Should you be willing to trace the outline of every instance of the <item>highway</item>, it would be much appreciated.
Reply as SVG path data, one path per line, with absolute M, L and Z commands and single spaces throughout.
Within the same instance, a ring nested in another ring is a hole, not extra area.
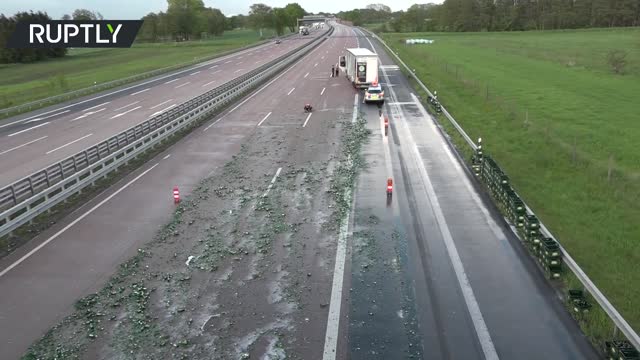
M 315 30 L 308 36 L 292 36 L 284 39 L 280 45 L 272 42 L 225 56 L 194 66 L 121 88 L 107 91 L 53 107 L 17 116 L 0 121 L 0 167 L 4 170 L 0 174 L 0 186 L 6 185 L 87 148 L 147 119 L 160 114 L 192 98 L 216 87 L 292 50 L 305 44 L 317 36 L 320 32 Z
M 75 300 L 102 289 L 120 264 L 143 249 L 149 253 L 138 273 L 123 281 L 125 285 L 142 282 L 153 291 L 147 311 L 155 326 L 167 333 L 172 344 L 188 337 L 190 346 L 152 347 L 140 340 L 131 351 L 157 358 L 182 355 L 188 358 L 261 358 L 268 355 L 307 359 L 323 359 L 391 359 L 404 358 L 447 359 L 596 359 L 596 353 L 567 313 L 554 292 L 467 171 L 428 114 L 413 95 L 409 83 L 383 49 L 355 29 L 337 24 L 334 34 L 310 54 L 116 184 L 0 262 L 0 359 L 15 359 L 50 328 L 72 313 Z M 93 135 L 48 154 L 60 159 L 119 130 L 112 117 L 144 103 L 141 108 L 114 119 L 131 125 L 170 104 L 183 92 L 170 88 L 186 81 L 193 82 L 180 88 L 195 96 L 212 77 L 193 73 L 213 63 L 176 75 L 143 92 L 147 85 L 71 107 L 75 110 L 45 120 L 51 123 L 16 135 L 32 141 L 73 123 L 84 126 L 54 146 L 42 139 L 14 151 L 23 155 L 24 168 L 2 175 L 6 184 L 52 161 L 43 154 L 87 134 Z M 331 181 L 341 163 L 340 143 L 347 123 L 363 118 L 371 134 L 362 151 L 367 165 L 356 183 L 346 242 L 340 242 L 332 223 Z M 392 126 L 387 137 L 375 106 L 361 104 L 361 96 L 344 77 L 331 78 L 328 71 L 347 47 L 358 46 L 376 50 L 381 60 L 380 79 L 388 99 L 383 108 Z M 116 320 L 92 341 L 74 335 L 73 321 L 55 332 L 56 339 L 86 346 L 85 358 L 109 358 L 122 349 L 111 344 L 126 327 L 127 309 L 109 309 Z M 170 190 L 177 184 L 184 198 L 193 197 L 168 240 L 159 240 L 157 235 L 175 212 Z M 94 124 L 72 120 L 102 101 L 112 111 Z M 210 264 L 209 246 L 222 246 L 230 255 L 217 258 L 211 274 L 189 267 L 190 255 L 197 266 Z M 3 123 L 23 122 L 0 128 L 4 137 L 28 128 L 29 114 Z M 189 275 L 188 285 L 176 292 L 160 274 Z M 284 51 L 270 43 L 253 61 Z M 384 193 L 387 177 L 395 179 L 394 195 L 389 202 Z M 334 272 L 336 255 L 345 252 L 344 272 Z M 0 166 L 20 166 L 8 157 L 0 154 Z M 302 112 L 303 103 L 313 103 L 315 110 L 311 115 Z M 331 294 L 337 287 L 342 295 L 333 303 Z M 233 60 L 225 73 L 239 69 Z M 330 337 L 338 338 L 335 345 L 326 345 Z M 327 316 L 337 307 L 338 318 Z M 287 224 L 274 230 L 270 224 Z M 137 100 L 142 102 L 114 111 Z

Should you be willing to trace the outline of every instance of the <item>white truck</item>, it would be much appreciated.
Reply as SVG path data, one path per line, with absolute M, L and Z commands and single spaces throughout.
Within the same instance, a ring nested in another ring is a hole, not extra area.
M 346 50 L 346 55 L 340 58 L 340 67 L 344 67 L 346 75 L 352 83 L 355 88 L 366 88 L 373 83 L 378 83 L 378 55 L 365 48 L 351 48 Z
M 299 29 L 299 33 L 302 35 L 309 35 L 309 28 L 305 26 L 300 26 Z

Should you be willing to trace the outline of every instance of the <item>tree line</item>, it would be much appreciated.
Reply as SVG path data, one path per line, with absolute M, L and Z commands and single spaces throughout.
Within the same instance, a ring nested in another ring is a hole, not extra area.
M 149 13 L 143 17 L 143 25 L 138 34 L 136 41 L 154 42 L 163 41 L 183 41 L 208 38 L 212 36 L 222 36 L 225 30 L 231 30 L 239 28 L 253 28 L 262 36 L 265 29 L 272 29 L 280 36 L 287 30 L 294 32 L 298 20 L 308 13 L 297 3 L 291 3 L 282 8 L 273 8 L 261 3 L 251 5 L 249 15 L 236 15 L 227 17 L 218 9 L 206 7 L 203 0 L 167 0 L 167 10 L 156 13 Z M 0 13 L 0 63 L 25 63 L 37 61 L 49 58 L 62 57 L 67 54 L 67 49 L 63 48 L 49 49 L 6 49 L 6 43 L 15 29 L 16 24 L 21 21 L 48 21 L 53 19 L 45 12 L 40 11 L 36 12 L 18 12 L 10 18 Z M 77 9 L 70 14 L 64 14 L 60 20 L 102 20 L 103 16 L 99 12 L 95 12 L 85 9 Z
M 220 10 L 205 7 L 202 0 L 168 0 L 168 7 L 167 12 L 151 13 L 143 17 L 144 22 L 137 39 L 141 41 L 159 41 L 174 40 L 181 41 L 205 38 L 211 36 L 221 36 L 225 30 L 230 30 L 238 28 L 250 27 L 260 32 L 261 36 L 264 29 L 274 29 L 278 35 L 282 35 L 286 28 L 293 32 L 297 19 L 305 15 L 306 11 L 298 3 L 291 3 L 282 8 L 273 8 L 261 3 L 251 5 L 248 16 L 240 15 L 225 17 Z
M 338 17 L 350 21 L 357 25 L 381 23 L 380 30 L 399 32 L 430 31 L 512 31 L 535 30 L 568 29 L 603 27 L 619 27 L 640 26 L 640 0 L 446 0 L 441 4 L 415 4 L 405 11 L 391 12 L 388 7 L 380 4 L 369 5 L 366 9 L 359 9 L 338 13 Z

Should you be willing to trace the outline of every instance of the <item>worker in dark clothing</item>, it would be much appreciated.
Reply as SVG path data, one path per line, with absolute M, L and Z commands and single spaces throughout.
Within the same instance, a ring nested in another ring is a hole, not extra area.
M 335 65 L 332 65 L 331 72 L 331 77 L 334 77 L 335 75 Z
M 335 77 L 338 77 L 339 75 L 339 67 L 336 67 L 335 70 Z

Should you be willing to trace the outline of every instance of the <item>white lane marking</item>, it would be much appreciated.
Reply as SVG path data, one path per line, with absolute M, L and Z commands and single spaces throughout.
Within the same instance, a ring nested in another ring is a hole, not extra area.
M 172 104 L 172 105 L 168 107 L 156 112 L 149 116 L 149 118 L 153 117 L 157 115 L 161 114 L 166 111 L 176 106 L 178 104 Z
M 271 112 L 269 112 L 258 124 L 257 126 L 261 126 L 264 121 L 273 113 Z
M 174 82 L 180 80 L 180 78 L 178 78 L 165 82 L 165 84 L 169 84 Z
M 133 93 L 129 95 L 132 96 L 133 96 L 147 91 L 151 89 L 150 88 L 146 88 L 146 89 L 141 90 Z
M 40 124 L 27 129 L 22 130 L 8 135 L 10 137 L 26 132 L 40 127 L 44 126 L 48 124 L 50 124 L 50 122 L 47 122 Z
M 56 148 L 45 153 L 47 155 L 75 143 L 94 135 L 91 133 L 80 138 L 63 145 Z
M 263 61 L 259 60 L 254 63 L 257 64 Z
M 243 71 L 243 69 L 239 69 L 233 72 L 236 73 L 242 71 Z
M 215 74 L 221 71 L 222 70 L 218 70 L 211 72 L 211 74 Z
M 226 61 L 225 64 L 231 63 L 233 61 L 230 60 L 228 61 Z
M 44 139 L 48 137 L 49 136 L 44 136 L 37 139 L 33 140 L 21 145 L 15 147 L 10 149 L 5 150 L 1 152 L 0 151 L 0 155 L 3 155 L 10 152 L 21 148 L 29 145 L 36 142 Z
M 325 58 L 324 54 L 321 58 L 323 60 Z
M 109 104 L 111 102 L 107 102 L 100 104 L 83 110 L 81 111 L 85 112 L 93 109 L 96 108 Z
M 56 233 L 12 264 L 0 272 L 0 277 L 4 276 L 7 273 L 30 257 L 42 248 L 65 232 L 70 228 L 89 215 L 108 201 L 130 186 L 132 184 L 155 168 L 160 163 L 157 163 L 130 181 L 122 187 L 106 198 Z
M 204 87 L 205 87 L 212 84 L 218 80 L 214 80 L 212 81 L 211 81 L 201 86 Z
M 189 84 L 191 83 L 189 82 L 185 82 L 187 83 L 184 83 L 173 88 L 176 88 L 174 89 L 180 88 Z
M 92 115 L 103 111 L 107 109 L 106 108 L 102 108 L 95 111 L 93 111 L 87 112 L 69 121 L 72 122 L 73 122 L 87 117 Z
M 163 102 L 153 106 L 148 109 L 153 109 L 161 106 L 173 100 L 174 99 L 171 99 L 167 100 Z
M 304 78 L 308 78 L 307 77 L 309 74 L 310 73 L 306 73 L 304 77 Z
M 282 169 L 283 168 L 279 167 L 276 172 L 276 173 L 272 179 L 266 191 L 262 196 L 263 198 L 267 196 L 269 193 L 274 184 L 278 177 Z
M 167 155 L 163 157 L 163 161 L 164 160 L 168 159 L 171 155 L 172 154 L 167 154 Z
M 347 244 L 349 237 L 349 223 L 351 218 L 353 218 L 354 207 L 352 194 L 352 190 L 350 187 L 345 193 L 345 198 L 351 205 L 351 211 L 346 215 L 341 224 L 337 245 L 336 256 L 332 285 L 330 304 L 325 339 L 323 355 L 323 360 L 336 360 L 337 343 L 339 332 L 339 326 L 341 310 L 343 285 L 344 279 L 344 272 L 346 257 Z M 354 101 L 352 123 L 356 122 L 358 111 L 358 94 L 355 94 Z M 351 161 L 349 156 L 347 161 Z
M 24 122 L 24 118 L 23 120 L 19 120 L 9 123 L 2 125 L 0 125 L 0 129 L 1 128 L 13 125 L 17 123 L 19 123 Z
M 323 87 L 323 88 L 320 95 L 323 95 L 326 89 L 326 88 Z
M 317 67 L 318 63 L 316 63 L 315 62 L 314 67 Z
M 438 224 L 438 228 L 441 234 L 443 239 L 466 304 L 485 357 L 488 360 L 498 360 L 499 358 L 475 296 L 449 229 L 441 207 L 423 161 L 408 125 L 401 106 L 394 106 L 401 117 L 400 125 L 408 135 L 403 137 L 409 140 L 413 154 L 414 160 L 417 164 L 427 196 L 432 205 L 431 208 Z M 392 87 L 389 90 L 393 101 L 397 102 L 397 97 Z M 382 68 L 383 76 L 388 84 L 390 82 L 386 70 Z M 376 53 L 371 41 L 367 38 L 368 41 L 372 47 L 372 52 Z
M 309 114 L 306 119 L 303 125 L 303 128 L 306 127 L 306 126 L 308 122 L 311 117 L 312 113 L 309 113 Z
M 197 71 L 192 73 L 191 72 L 190 76 L 196 75 L 197 74 L 201 72 L 202 71 Z
M 132 106 L 140 102 L 141 101 L 138 101 L 131 103 L 127 105 L 121 107 L 114 110 L 114 112 L 117 111 L 121 110 L 130 106 Z
M 208 69 L 213 69 L 217 67 L 218 67 L 218 65 L 214 65 L 212 66 Z
M 24 123 L 28 123 L 40 121 L 46 119 L 59 115 L 72 111 L 70 110 L 66 110 L 61 112 L 48 115 L 49 116 L 40 117 L 27 121 Z
M 305 56 L 293 65 L 288 68 L 283 72 L 271 80 L 261 88 L 254 92 L 248 97 L 238 104 L 224 115 L 219 118 L 202 130 L 206 131 L 213 126 L 223 119 L 232 112 L 234 111 L 251 99 L 272 84 L 277 80 L 283 76 L 297 65 L 301 63 L 306 58 L 315 52 L 319 49 L 319 47 L 314 50 L 305 55 Z
M 117 118 L 131 112 L 141 108 L 143 106 L 139 106 L 134 108 L 133 108 L 122 113 L 115 115 L 114 116 L 109 119 L 112 119 Z
M 244 62 L 238 62 L 237 65 L 239 65 L 243 63 Z
M 288 95 L 290 95 L 295 89 L 295 87 L 291 89 L 287 94 Z
M 155 78 L 145 82 L 117 90 L 88 99 L 71 104 L 66 106 L 51 110 L 38 114 L 19 120 L 16 122 L 24 121 L 47 114 L 83 104 L 92 101 L 125 91 L 138 87 L 139 87 L 175 76 L 189 71 L 193 71 L 194 67 L 187 69 L 179 71 Z M 211 63 L 216 62 L 222 61 L 223 59 L 237 55 L 237 53 L 224 56 L 221 58 L 199 64 L 194 68 L 197 68 L 210 65 Z M 177 79 L 166 82 L 169 83 L 180 79 Z M 6 124 L 1 127 L 12 125 L 10 124 Z

